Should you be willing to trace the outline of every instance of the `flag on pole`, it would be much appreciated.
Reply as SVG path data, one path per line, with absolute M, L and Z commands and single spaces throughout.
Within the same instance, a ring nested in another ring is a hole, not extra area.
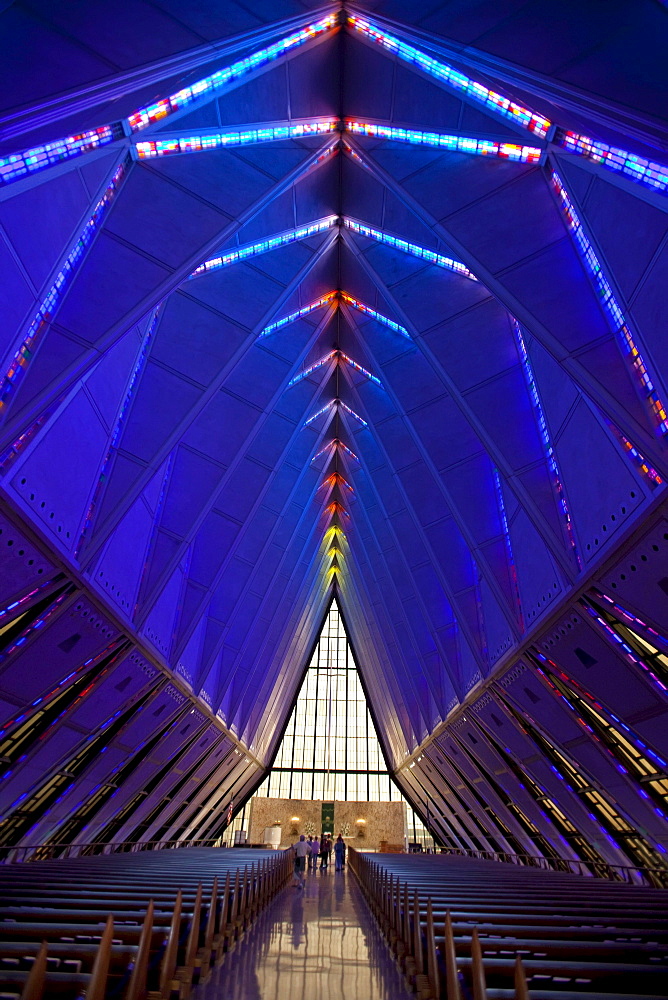
M 233 798 L 231 798 L 228 807 L 226 821 L 226 826 L 230 825 L 232 819 L 233 807 Z

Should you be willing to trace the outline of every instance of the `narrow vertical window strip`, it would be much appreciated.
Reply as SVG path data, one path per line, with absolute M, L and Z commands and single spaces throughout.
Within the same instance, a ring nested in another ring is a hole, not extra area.
M 531 362 L 526 347 L 522 329 L 518 321 L 513 317 L 512 322 L 521 361 L 536 415 L 536 419 L 546 455 L 547 462 L 551 475 L 567 538 L 579 569 L 582 570 L 582 563 L 577 546 L 574 529 L 556 456 L 535 379 Z
M 67 256 L 51 287 L 42 302 L 23 342 L 14 356 L 0 384 L 0 418 L 4 415 L 11 396 L 13 395 L 23 376 L 70 283 L 87 250 L 93 239 L 129 168 L 131 161 L 127 156 L 118 167 L 104 193 L 98 202 L 80 234 L 73 248 Z
M 588 238 L 562 180 L 556 171 L 552 171 L 551 177 L 553 186 L 568 226 L 580 251 L 581 256 L 591 276 L 613 330 L 617 336 L 624 354 L 630 357 L 633 370 L 642 391 L 651 409 L 661 434 L 668 434 L 668 419 L 666 410 L 622 310 L 618 303 L 611 286 Z
M 498 469 L 494 466 L 493 473 L 499 515 L 503 532 L 508 562 L 508 566 L 516 603 L 516 609 L 519 623 L 523 632 L 525 628 L 523 612 L 516 567 L 514 557 L 501 481 Z
M 19 456 L 37 436 L 42 429 L 64 400 L 66 393 L 57 397 L 39 416 L 32 424 L 21 433 L 17 439 L 0 454 L 0 474 L 6 474 Z
M 135 364 L 110 442 L 83 524 L 75 552 L 77 556 L 90 529 L 105 485 L 108 480 L 112 463 L 125 423 L 129 407 L 134 396 L 141 375 L 143 371 L 147 360 L 149 349 L 157 324 L 161 308 L 159 304 L 154 311 L 147 327 Z
M 268 63 L 273 62 L 289 52 L 335 28 L 338 22 L 338 14 L 330 14 L 324 18 L 306 26 L 267 47 L 260 49 L 244 58 L 190 85 L 163 99 L 139 109 L 129 116 L 127 121 L 130 128 L 134 133 L 154 123 L 162 120 L 198 100 L 212 96 L 217 90 L 229 83 L 242 77 Z
M 522 106 L 472 79 L 453 67 L 430 56 L 411 45 L 387 33 L 371 20 L 354 15 L 350 15 L 347 22 L 353 29 L 406 62 L 415 65 L 424 72 L 445 83 L 453 89 L 498 115 L 543 138 L 546 136 L 551 126 L 551 121 L 543 116 Z

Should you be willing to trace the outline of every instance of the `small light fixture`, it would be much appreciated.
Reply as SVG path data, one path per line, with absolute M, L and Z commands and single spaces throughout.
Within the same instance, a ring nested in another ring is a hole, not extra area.
M 358 824 L 365 824 L 366 822 L 367 821 L 363 818 L 360 818 L 356 820 L 357 825 Z
M 297 821 L 298 823 L 300 819 L 298 816 L 294 816 L 291 818 L 291 822 L 296 823 Z

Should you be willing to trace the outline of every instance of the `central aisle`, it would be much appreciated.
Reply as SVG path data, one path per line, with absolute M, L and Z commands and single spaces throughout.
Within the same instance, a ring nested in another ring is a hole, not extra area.
M 307 873 L 304 891 L 287 887 L 259 919 L 235 951 L 213 975 L 209 983 L 193 992 L 194 1000 L 349 1000 L 354 997 L 370 1000 L 407 1000 L 411 998 L 365 904 L 352 872 L 348 870 L 337 873 L 330 867 L 328 871 Z

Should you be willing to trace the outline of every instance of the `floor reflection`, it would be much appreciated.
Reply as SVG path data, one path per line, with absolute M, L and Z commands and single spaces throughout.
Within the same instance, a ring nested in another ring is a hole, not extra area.
M 233 955 L 227 957 L 222 967 L 214 972 L 209 984 L 196 990 L 194 1000 L 318 1000 L 325 997 L 329 1000 L 349 1000 L 352 996 L 371 1000 L 406 1000 L 410 997 L 364 902 L 351 872 L 307 872 L 304 890 L 288 887 L 261 917 Z

